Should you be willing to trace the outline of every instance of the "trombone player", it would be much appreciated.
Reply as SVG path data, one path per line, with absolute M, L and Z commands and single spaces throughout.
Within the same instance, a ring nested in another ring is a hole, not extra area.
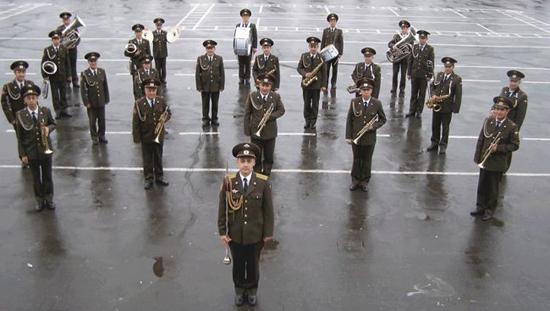
M 263 52 L 261 55 L 256 55 L 252 71 L 256 86 L 259 87 L 259 83 L 258 77 L 261 75 L 267 74 L 273 77 L 274 81 L 273 80 L 272 91 L 278 91 L 280 84 L 280 71 L 279 60 L 277 56 L 271 54 L 272 47 L 274 44 L 273 40 L 267 38 L 263 38 L 259 41 Z
M 364 79 L 359 86 L 361 97 L 352 98 L 348 112 L 346 124 L 346 142 L 352 145 L 353 159 L 353 164 L 351 172 L 352 182 L 350 186 L 350 191 L 354 191 L 360 188 L 364 192 L 368 192 L 368 186 L 371 176 L 371 170 L 372 158 L 376 141 L 376 135 L 377 129 L 384 125 L 386 121 L 386 117 L 381 102 L 372 96 L 374 85 L 374 81 L 369 79 Z
M 239 172 L 226 175 L 219 193 L 218 228 L 220 239 L 225 246 L 230 248 L 233 259 L 232 273 L 235 293 L 234 305 L 241 306 L 246 302 L 250 305 L 257 305 L 257 292 L 260 275 L 259 274 L 260 257 L 264 244 L 272 240 L 274 229 L 274 216 L 271 185 L 267 176 L 253 172 L 256 157 L 259 152 L 259 147 L 252 143 L 242 143 L 233 147 L 232 151 Z
M 459 113 L 462 95 L 462 78 L 454 72 L 454 68 L 457 61 L 451 57 L 444 57 L 440 60 L 444 65 L 444 71 L 438 73 L 430 84 L 430 92 L 431 96 L 426 105 L 433 110 L 432 117 L 432 129 L 431 144 L 427 149 L 427 151 L 436 153 L 439 147 L 439 154 L 445 154 L 448 143 L 449 129 L 453 113 Z
M 71 69 L 70 60 L 67 49 L 61 43 L 61 32 L 56 30 L 50 32 L 48 36 L 52 39 L 52 44 L 44 49 L 41 64 L 41 71 L 43 79 L 50 84 L 52 96 L 52 102 L 56 115 L 56 119 L 73 117 L 66 112 L 68 106 L 66 99 L 66 85 L 67 77 L 70 77 L 71 73 Z
M 134 143 L 141 143 L 142 150 L 143 168 L 145 182 L 144 189 L 149 191 L 153 186 L 153 181 L 160 186 L 167 186 L 170 184 L 163 179 L 163 167 L 162 160 L 165 131 L 165 123 L 171 118 L 171 112 L 163 96 L 157 96 L 157 90 L 161 82 L 156 79 L 148 79 L 143 81 L 143 87 L 145 90 L 145 96 L 137 100 L 134 104 L 132 123 L 132 134 Z
M 133 79 L 135 73 L 140 67 L 140 59 L 146 55 L 151 55 L 151 51 L 149 41 L 142 37 L 144 28 L 143 24 L 136 24 L 132 26 L 132 30 L 135 34 L 135 38 L 129 40 L 124 52 L 125 56 L 130 58 L 130 73 Z
M 21 90 L 21 96 L 25 103 L 26 107 L 16 113 L 16 129 L 19 148 L 19 154 L 23 163 L 29 164 L 33 179 L 33 184 L 35 199 L 37 203 L 35 210 L 41 211 L 45 208 L 53 210 L 56 206 L 53 200 L 52 159 L 51 141 L 49 135 L 56 129 L 56 124 L 49 109 L 46 107 L 38 105 L 38 97 L 41 92 L 39 87 L 33 84 L 26 84 Z
M 519 136 L 519 131 L 517 125 L 508 118 L 508 114 L 513 105 L 512 101 L 508 97 L 498 96 L 493 99 L 494 104 L 493 109 L 495 117 L 490 117 L 485 120 L 478 139 L 474 157 L 474 161 L 480 168 L 478 183 L 476 209 L 469 214 L 473 216 L 480 216 L 482 221 L 487 221 L 491 219 L 496 208 L 503 174 L 507 170 L 508 155 L 514 151 L 518 150 L 520 141 Z
M 351 76 L 355 86 L 364 79 L 370 79 L 374 81 L 374 86 L 372 94 L 373 98 L 378 98 L 380 90 L 381 80 L 381 67 L 373 62 L 374 56 L 376 55 L 376 51 L 372 48 L 366 47 L 360 50 L 364 57 L 364 62 L 357 63 Z M 361 96 L 359 91 L 355 93 L 357 97 Z
M 74 88 L 79 88 L 79 84 L 77 72 L 77 47 L 80 42 L 80 38 L 78 38 L 76 42 L 71 46 L 67 47 L 70 64 L 70 75 L 67 79 L 67 83 L 70 87 L 71 80 Z M 63 12 L 58 16 L 62 19 L 62 24 L 56 30 L 62 33 L 69 27 L 71 23 L 71 19 L 72 15 L 70 12 Z M 73 30 L 78 33 L 78 28 Z
M 256 164 L 253 171 L 269 176 L 273 165 L 273 157 L 277 133 L 277 119 L 284 115 L 285 109 L 280 96 L 278 93 L 271 91 L 275 80 L 271 75 L 261 75 L 256 78 L 259 80 L 259 91 L 250 92 L 245 106 L 244 127 L 244 132 L 246 136 L 250 136 L 251 142 L 255 144 L 259 147 L 259 151 L 256 155 Z

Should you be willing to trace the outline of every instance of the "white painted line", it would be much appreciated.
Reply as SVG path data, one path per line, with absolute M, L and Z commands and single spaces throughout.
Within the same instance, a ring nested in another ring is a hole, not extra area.
M 23 14 L 25 13 L 41 7 L 53 5 L 50 3 L 39 3 L 41 4 L 36 4 L 29 7 L 25 9 L 17 11 L 15 13 L 0 17 L 0 21 L 5 20 L 12 17 Z
M 280 132 L 279 131 L 278 136 L 311 136 L 313 137 L 317 136 L 316 133 L 310 133 L 292 132 Z
M 388 10 L 393 13 L 396 17 L 400 17 L 400 16 L 393 8 L 389 7 L 387 7 Z
M 264 4 L 262 4 L 259 9 L 258 14 L 262 14 L 264 6 Z
M 210 6 L 207 10 L 199 20 L 193 27 L 192 30 L 196 30 L 196 29 L 202 22 L 214 7 L 215 5 L 215 3 L 214 3 L 210 5 Z
M 454 9 L 450 9 L 450 11 L 459 16 L 465 19 L 466 19 L 468 18 L 464 15 L 460 13 Z
M 512 12 L 510 13 L 514 13 L 523 17 L 524 18 L 526 18 L 538 23 L 539 23 L 546 26 L 550 26 L 550 24 L 537 19 L 526 15 L 521 12 L 510 11 Z
M 178 135 L 183 136 L 192 135 L 207 136 L 211 136 L 220 135 L 220 132 L 179 132 Z
M 327 5 L 324 5 L 325 12 L 328 14 L 330 14 L 331 13 Z
M 509 17 L 510 17 L 523 23 L 527 25 L 537 29 L 546 33 L 550 34 L 550 31 L 533 24 L 517 17 L 511 15 L 501 10 L 501 13 L 506 16 Z
M 198 5 L 199 4 L 194 4 L 196 5 L 193 5 L 192 9 L 181 19 L 178 22 L 175 26 L 175 27 L 179 27 L 193 12 L 197 9 Z
M 461 172 L 425 171 L 395 171 L 373 170 L 371 174 L 380 175 L 414 175 L 427 176 L 431 175 L 442 176 L 477 176 L 479 172 Z M 128 171 L 137 172 L 142 171 L 142 167 L 119 167 L 97 166 L 53 166 L 52 170 L 69 171 Z M 342 169 L 273 169 L 272 172 L 277 173 L 317 174 L 350 174 L 350 170 Z M 197 173 L 214 172 L 218 172 L 222 173 L 226 171 L 226 168 L 196 168 L 174 167 L 165 167 L 164 172 L 182 172 L 186 173 L 193 172 Z M 506 176 L 511 177 L 550 177 L 550 173 L 506 173 Z M 17 165 L 0 165 L 0 169 L 17 169 L 21 170 L 21 164 Z M 231 171 L 235 171 L 233 168 Z
M 492 34 L 497 33 L 495 32 L 487 27 L 486 27 L 479 23 L 477 23 L 477 25 L 490 33 L 494 33 Z
M 501 83 L 501 80 L 490 80 L 474 79 L 463 79 L 463 82 L 476 82 L 493 83 Z
M 256 26 L 258 30 L 260 26 L 259 27 L 261 19 L 260 17 L 257 17 L 256 22 Z
M 546 81 L 522 81 L 522 83 L 527 84 L 550 84 L 550 82 Z
M 130 76 L 130 73 L 117 73 L 114 75 L 119 76 Z

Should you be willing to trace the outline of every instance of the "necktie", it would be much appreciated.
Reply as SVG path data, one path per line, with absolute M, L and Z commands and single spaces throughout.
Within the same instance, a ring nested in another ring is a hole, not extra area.
M 365 108 L 368 108 L 368 102 L 366 101 L 363 102 Z
M 246 193 L 248 189 L 248 187 L 247 178 L 243 178 L 243 187 L 244 193 Z
M 424 47 L 424 45 L 421 45 L 421 49 L 419 50 L 423 51 Z
M 207 57 L 209 58 L 209 61 L 211 64 L 212 60 L 212 56 Z
M 150 103 L 151 108 L 154 108 L 154 100 L 149 100 L 149 105 Z
M 497 121 L 497 124 L 496 129 L 499 129 L 502 123 L 502 121 Z
M 18 82 L 18 85 L 19 89 L 22 89 L 22 85 L 23 86 L 21 82 Z
M 147 70 L 146 73 L 147 76 L 149 76 L 149 70 Z
M 314 55 L 310 55 L 310 60 L 312 64 L 314 61 Z
M 93 70 L 93 76 L 96 76 L 97 75 L 96 70 Z
M 507 97 L 512 97 L 514 95 L 514 91 L 509 91 L 509 96 Z
M 36 112 L 33 111 L 32 114 L 33 121 L 36 126 L 37 121 Z
M 368 71 L 370 67 L 370 64 L 365 64 L 365 72 L 369 72 Z

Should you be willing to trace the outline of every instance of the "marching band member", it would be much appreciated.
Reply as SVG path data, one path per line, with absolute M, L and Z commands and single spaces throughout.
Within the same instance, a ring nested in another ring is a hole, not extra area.
M 43 79 L 50 84 L 52 96 L 52 102 L 56 115 L 56 119 L 72 117 L 66 110 L 68 106 L 66 99 L 66 85 L 67 77 L 70 77 L 71 73 L 71 69 L 70 60 L 67 49 L 61 44 L 61 34 L 58 30 L 48 33 L 52 41 L 52 44 L 44 49 L 41 65 L 44 69 L 44 62 L 51 62 L 55 64 L 56 70 L 51 74 L 50 74 L 41 69 Z
M 326 70 L 326 78 L 327 84 L 330 79 L 331 85 L 331 90 L 335 90 L 336 88 L 338 72 L 338 62 L 343 53 L 344 44 L 343 33 L 342 29 L 337 28 L 337 23 L 339 19 L 338 15 L 334 13 L 330 13 L 326 18 L 328 23 L 329 23 L 329 27 L 325 28 L 323 31 L 321 43 L 321 50 L 327 46 L 333 44 L 338 51 L 338 57 L 326 62 L 327 69 Z M 330 74 L 332 70 L 332 77 L 330 78 Z M 325 95 L 327 93 L 325 90 Z
M 419 43 L 414 45 L 412 51 L 408 64 L 408 77 L 411 81 L 411 96 L 409 109 L 409 113 L 406 114 L 406 117 L 416 116 L 416 118 L 420 118 L 423 110 L 428 82 L 433 76 L 434 66 L 434 48 L 427 43 L 429 32 L 420 29 L 417 33 L 419 37 Z
M 256 83 L 255 83 L 259 88 L 258 81 L 258 76 L 266 74 L 271 75 L 274 79 L 272 91 L 276 91 L 279 89 L 280 81 L 280 71 L 279 60 L 277 56 L 271 54 L 271 49 L 274 44 L 273 40 L 268 38 L 264 38 L 260 40 L 260 44 L 262 47 L 263 53 L 255 57 L 255 59 L 252 71 L 253 73 L 253 77 Z
M 152 57 L 148 55 L 144 55 L 141 59 L 141 67 L 134 75 L 134 81 L 133 85 L 134 95 L 134 99 L 137 100 L 145 95 L 145 91 L 142 87 L 143 81 L 149 79 L 155 79 L 159 80 L 159 73 L 156 69 L 152 68 Z
M 374 55 L 376 55 L 376 51 L 372 48 L 366 47 L 361 50 L 361 52 L 364 56 L 364 62 L 357 63 L 351 76 L 355 84 L 356 84 L 365 79 L 370 79 L 374 81 L 374 88 L 372 94 L 373 98 L 378 98 L 380 90 L 381 80 L 381 67 L 378 65 L 373 63 Z M 356 92 L 357 97 L 361 96 L 360 92 Z
M 250 28 L 251 46 L 251 50 L 250 55 L 238 55 L 239 75 L 240 83 L 249 86 L 251 60 L 252 56 L 256 53 L 257 47 L 257 30 L 255 24 L 250 22 L 251 12 L 250 10 L 245 8 L 240 11 L 240 14 L 242 21 L 235 26 L 238 27 L 243 27 Z
M 401 72 L 400 76 L 399 85 L 399 97 L 404 98 L 405 94 L 406 82 L 406 78 L 408 66 L 409 57 L 406 57 L 401 60 L 397 62 L 393 63 L 392 86 L 391 93 L 392 97 L 396 97 L 396 92 L 398 85 L 398 80 L 399 72 Z M 406 20 L 401 20 L 398 24 L 401 30 L 401 32 L 394 35 L 391 41 L 387 44 L 390 49 L 397 49 L 396 43 L 410 35 L 409 34 L 411 24 Z
M 150 45 L 148 40 L 142 37 L 144 28 L 143 24 L 136 24 L 132 26 L 132 30 L 135 34 L 135 38 L 129 40 L 124 53 L 125 57 L 130 57 L 130 73 L 133 79 L 135 73 L 140 67 L 140 60 L 146 55 L 151 55 Z
M 195 74 L 196 88 L 201 94 L 202 100 L 202 124 L 203 128 L 210 125 L 219 126 L 218 117 L 218 104 L 220 93 L 224 90 L 225 82 L 225 73 L 223 61 L 223 58 L 215 53 L 216 42 L 212 40 L 206 40 L 202 43 L 206 50 L 205 54 L 198 57 L 197 61 Z M 210 106 L 210 102 L 212 103 L 211 110 L 211 117 L 209 116 Z
M 67 48 L 70 62 L 70 76 L 67 77 L 67 81 L 69 86 L 71 81 L 74 88 L 78 88 L 79 86 L 77 71 L 77 46 L 80 42 L 79 38 L 75 45 Z M 62 24 L 56 29 L 61 33 L 68 28 L 71 23 L 71 19 L 72 15 L 70 12 L 62 12 L 59 16 L 62 20 Z M 78 29 L 73 30 L 78 32 Z
M 159 17 L 154 19 L 153 23 L 155 24 L 156 28 L 153 32 L 153 55 L 155 63 L 155 67 L 159 74 L 159 78 L 162 84 L 166 84 L 166 59 L 168 54 L 167 51 L 167 32 L 161 28 L 166 21 L 162 18 Z

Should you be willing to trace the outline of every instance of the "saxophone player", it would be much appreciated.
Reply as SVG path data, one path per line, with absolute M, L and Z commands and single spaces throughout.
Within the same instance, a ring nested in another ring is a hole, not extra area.
M 356 85 L 364 79 L 370 79 L 374 81 L 374 88 L 372 94 L 373 98 L 378 98 L 380 90 L 381 80 L 381 67 L 373 62 L 374 56 L 376 52 L 373 48 L 365 47 L 361 51 L 364 57 L 364 62 L 357 63 L 351 75 L 352 79 Z M 361 96 L 359 91 L 356 94 L 357 97 Z
M 133 79 L 135 73 L 140 67 L 140 59 L 146 55 L 151 55 L 151 51 L 149 41 L 142 37 L 144 28 L 143 24 L 136 24 L 132 26 L 132 30 L 135 34 L 135 38 L 129 40 L 124 53 L 125 56 L 130 58 L 130 73 Z
M 482 221 L 487 221 L 491 219 L 496 208 L 503 174 L 507 170 L 508 155 L 514 151 L 518 150 L 520 141 L 518 126 L 507 117 L 509 112 L 513 105 L 512 101 L 508 97 L 498 96 L 493 99 L 494 104 L 493 109 L 495 117 L 490 117 L 485 120 L 478 139 L 474 157 L 474 161 L 480 168 L 477 191 L 477 196 L 476 209 L 469 214 L 473 216 L 480 216 Z
M 244 132 L 246 136 L 250 136 L 251 142 L 259 147 L 259 151 L 256 157 L 256 163 L 254 167 L 254 171 L 269 176 L 273 165 L 273 157 L 277 133 L 277 119 L 284 115 L 285 109 L 279 94 L 272 91 L 273 84 L 275 83 L 275 79 L 269 75 L 261 75 L 256 78 L 259 80 L 259 91 L 252 92 L 248 97 L 245 107 L 244 126 Z
M 372 94 L 374 87 L 374 80 L 366 79 L 360 83 L 360 89 L 361 97 L 352 98 L 348 112 L 346 124 L 346 142 L 352 145 L 353 159 L 353 164 L 351 172 L 352 182 L 350 186 L 350 191 L 354 191 L 360 188 L 366 193 L 368 190 L 368 185 L 371 175 L 371 168 L 373 152 L 376 142 L 376 130 L 386 123 L 386 118 L 382 104 L 379 100 L 373 97 Z
M 271 54 L 271 50 L 274 43 L 272 39 L 266 38 L 262 38 L 259 42 L 262 48 L 263 53 L 260 55 L 256 55 L 252 71 L 256 86 L 259 87 L 258 78 L 261 75 L 268 74 L 273 77 L 274 81 L 273 80 L 272 91 L 278 91 L 280 84 L 280 71 L 279 60 L 277 56 Z
M 143 87 L 145 90 L 145 96 L 137 100 L 134 104 L 132 123 L 132 134 L 134 143 L 141 143 L 142 151 L 144 179 L 145 179 L 144 188 L 146 190 L 153 188 L 153 179 L 158 186 L 168 186 L 169 184 L 163 177 L 163 166 L 162 162 L 164 135 L 165 134 L 164 123 L 170 119 L 171 113 L 164 97 L 157 96 L 157 90 L 161 82 L 156 79 L 148 79 L 143 81 Z
M 52 159 L 51 141 L 48 135 L 55 130 L 56 124 L 53 118 L 50 110 L 46 107 L 38 105 L 38 97 L 40 94 L 40 88 L 33 84 L 27 84 L 21 90 L 21 96 L 25 102 L 26 108 L 19 110 L 16 114 L 16 129 L 19 148 L 19 154 L 23 163 L 29 164 L 33 179 L 34 196 L 37 203 L 36 210 L 41 211 L 45 208 L 53 210 L 57 207 L 53 201 Z
M 443 57 L 441 60 L 444 65 L 444 71 L 438 73 L 434 80 L 430 84 L 430 92 L 431 96 L 430 101 L 438 104 L 433 108 L 432 119 L 432 129 L 431 144 L 426 150 L 430 152 L 437 152 L 439 147 L 439 154 L 445 154 L 448 143 L 449 129 L 453 113 L 459 113 L 462 95 L 462 78 L 453 71 L 457 62 L 453 57 Z
M 321 40 L 318 37 L 307 37 L 306 42 L 308 43 L 309 51 L 301 55 L 297 69 L 298 73 L 303 77 L 302 84 L 304 107 L 303 111 L 305 122 L 304 129 L 309 129 L 313 130 L 316 128 L 316 124 L 321 91 L 326 91 L 327 87 L 327 77 L 323 59 L 318 53 L 318 47 Z M 306 80 L 313 81 L 308 85 L 304 85 Z

